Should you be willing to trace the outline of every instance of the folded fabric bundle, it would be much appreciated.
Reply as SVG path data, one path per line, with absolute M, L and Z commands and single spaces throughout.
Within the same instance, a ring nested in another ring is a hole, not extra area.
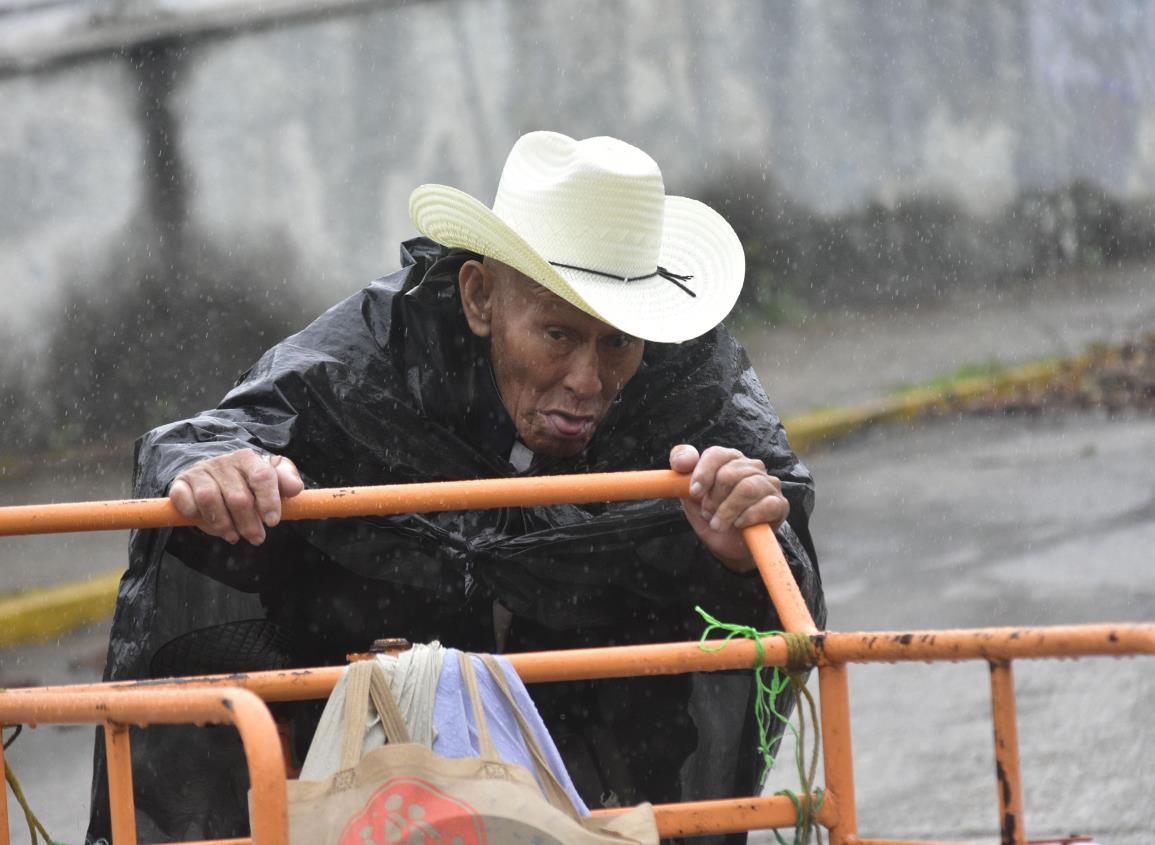
M 345 671 L 328 701 L 298 781 L 289 782 L 290 840 L 295 845 L 331 842 L 343 845 L 402 842 L 502 843 L 531 842 L 543 845 L 656 845 L 659 839 L 651 805 L 644 804 L 612 817 L 592 817 L 579 797 L 526 690 L 508 662 L 490 655 L 468 655 L 434 645 L 416 647 L 397 658 L 383 656 L 356 662 Z
M 398 655 L 380 654 L 375 656 L 399 708 L 412 741 L 433 748 L 435 739 L 433 710 L 446 650 L 437 641 L 430 644 L 417 644 Z M 345 731 L 344 714 L 350 667 L 346 668 L 335 685 L 322 714 L 299 775 L 301 780 L 318 780 L 331 776 L 339 770 L 341 743 Z M 369 707 L 362 754 L 387 742 L 384 731 L 376 711 Z

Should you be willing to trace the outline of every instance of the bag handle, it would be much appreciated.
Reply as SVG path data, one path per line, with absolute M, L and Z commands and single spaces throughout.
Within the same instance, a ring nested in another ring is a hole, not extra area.
M 463 651 L 459 653 L 459 661 L 460 671 L 468 693 L 474 717 L 478 737 L 480 756 L 483 760 L 499 763 L 501 759 L 492 741 L 480 696 L 475 673 L 470 654 Z
M 367 662 L 371 664 L 370 686 L 369 690 L 371 699 L 381 719 L 382 726 L 387 742 L 391 744 L 405 744 L 413 742 L 405 720 L 380 663 L 375 659 Z
M 405 722 L 380 665 L 375 658 L 355 661 L 346 671 L 346 681 L 343 735 L 339 771 L 353 769 L 361 759 L 368 719 L 368 708 L 371 701 L 380 718 L 387 741 L 391 744 L 407 743 L 411 741 Z
M 551 767 L 537 738 L 513 695 L 507 679 L 500 663 L 496 657 L 488 654 L 482 656 L 483 662 L 516 718 L 524 740 L 534 760 L 539 780 L 548 800 L 554 807 L 563 811 L 575 818 L 581 817 L 571 798 Z
M 549 764 L 535 734 L 514 698 L 499 661 L 492 655 L 478 655 L 516 718 L 524 742 L 534 763 L 537 777 L 545 798 L 551 805 L 575 819 L 579 819 L 580 815 L 572 800 Z M 480 706 L 479 698 L 474 704 L 476 709 Z M 476 688 L 476 679 L 472 681 Z M 470 670 L 472 675 L 472 664 Z

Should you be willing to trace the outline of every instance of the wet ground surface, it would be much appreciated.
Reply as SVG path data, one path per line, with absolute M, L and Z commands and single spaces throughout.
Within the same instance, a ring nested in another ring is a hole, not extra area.
M 1155 420 L 1141 416 L 1067 412 L 1052 417 L 965 417 L 869 431 L 807 458 L 817 476 L 820 495 L 815 527 L 830 604 L 830 628 L 840 630 L 881 630 L 1155 620 Z M 850 674 L 860 830 L 864 835 L 991 840 L 998 834 L 987 668 L 984 663 L 854 666 Z M 1032 836 L 1076 831 L 1094 834 L 1103 845 L 1148 845 L 1155 830 L 1155 729 L 1149 716 L 1155 695 L 1155 658 L 1097 659 L 1016 663 L 1027 829 Z M 25 733 L 10 750 L 10 758 L 54 836 L 78 842 L 86 809 L 91 736 L 87 729 L 44 727 Z M 98 677 L 105 633 L 97 627 L 49 645 L 12 649 L 0 655 L 0 685 L 75 681 Z M 770 778 L 771 791 L 792 784 L 785 766 Z M 772 842 L 767 834 L 755 834 L 754 842 Z
M 831 630 L 905 630 L 932 628 L 1041 625 L 1155 620 L 1155 419 L 1130 414 L 1111 419 L 1097 413 L 1068 413 L 1045 417 L 968 417 L 868 432 L 810 458 L 821 491 L 815 526 L 829 598 Z M 859 825 L 865 836 L 993 840 L 998 830 L 987 666 L 984 662 L 853 666 L 850 671 Z M 1155 731 L 1150 716 L 1155 693 L 1155 657 L 1015 663 L 1027 832 L 1035 837 L 1074 832 L 1092 834 L 1104 845 L 1138 845 L 1155 841 Z M 771 791 L 796 783 L 784 769 L 771 778 Z

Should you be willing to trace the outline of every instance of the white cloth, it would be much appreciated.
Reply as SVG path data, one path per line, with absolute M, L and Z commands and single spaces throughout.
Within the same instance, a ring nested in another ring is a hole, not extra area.
M 417 644 L 397 657 L 390 655 L 377 655 L 376 659 L 382 667 L 405 721 L 412 741 L 432 748 L 435 738 L 433 711 L 445 651 L 437 641 L 429 644 Z M 324 710 L 300 773 L 301 780 L 322 780 L 336 773 L 339 769 L 347 668 L 336 684 Z M 384 730 L 374 709 L 370 708 L 369 724 L 365 734 L 363 752 L 385 744 Z
M 534 458 L 534 454 L 520 439 L 516 439 L 511 449 L 509 457 L 509 462 L 517 472 L 525 472 L 531 465 Z

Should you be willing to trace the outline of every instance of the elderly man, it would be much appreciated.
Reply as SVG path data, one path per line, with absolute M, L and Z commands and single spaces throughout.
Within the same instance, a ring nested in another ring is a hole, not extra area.
M 825 616 L 809 527 L 812 488 L 742 351 L 720 324 L 738 296 L 744 272 L 743 250 L 727 222 L 694 200 L 666 195 L 658 166 L 643 151 L 609 137 L 579 141 L 551 132 L 522 136 L 509 155 L 492 209 L 451 187 L 423 185 L 410 197 L 413 222 L 426 237 L 404 245 L 402 271 L 379 280 L 266 353 L 216 409 L 151 432 L 138 444 L 137 495 L 165 495 L 202 528 L 136 533 L 110 645 L 108 678 L 334 663 L 380 636 L 399 636 L 475 650 L 522 650 L 687 639 L 701 628 L 692 606 L 763 627 L 777 624 L 739 531 L 761 521 L 774 525 L 816 619 Z M 756 762 L 748 673 L 538 686 L 534 696 L 583 796 L 592 804 L 716 797 L 751 790 Z M 690 500 L 551 507 L 280 524 L 281 501 L 309 487 L 645 468 L 666 464 L 691 477 Z M 244 825 L 243 785 L 235 746 L 226 738 L 191 744 L 182 729 L 153 730 L 134 740 L 141 835 L 151 839 L 235 836 Z M 98 771 L 91 838 L 106 833 Z

